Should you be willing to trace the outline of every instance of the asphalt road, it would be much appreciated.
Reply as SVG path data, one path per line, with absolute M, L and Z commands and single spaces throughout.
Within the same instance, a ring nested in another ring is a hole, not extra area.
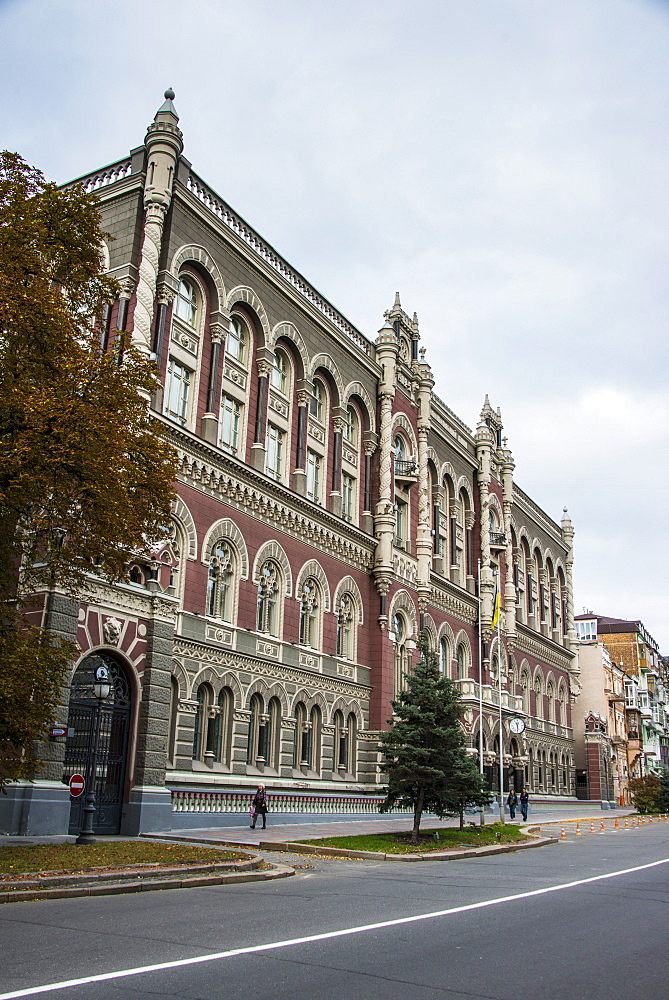
M 497 1000 L 594 1000 L 633 996 L 639 1000 L 667 1000 L 669 989 L 667 922 L 669 895 L 669 823 L 585 836 L 540 849 L 462 862 L 376 863 L 300 858 L 297 876 L 277 882 L 7 905 L 0 908 L 0 1000 L 19 991 L 66 1000 L 103 1000 L 134 997 L 228 1000 L 256 995 L 271 1000 L 457 1000 L 488 997 Z M 202 957 L 219 956 L 211 960 L 42 992 L 34 989 L 74 979 Z M 225 956 L 232 949 L 257 949 L 263 950 Z M 295 939 L 325 935 L 322 939 L 295 943 Z M 441 915 L 405 922 L 407 918 L 436 913 Z M 601 879 L 632 867 L 640 870 Z M 528 895 L 575 882 L 583 883 Z

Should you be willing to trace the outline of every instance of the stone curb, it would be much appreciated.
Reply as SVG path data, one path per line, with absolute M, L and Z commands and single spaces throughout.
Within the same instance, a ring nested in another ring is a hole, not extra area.
M 509 853 L 558 843 L 559 838 L 533 838 L 531 842 L 499 845 L 491 845 L 475 848 L 454 849 L 450 851 L 406 854 L 402 855 L 375 852 L 349 851 L 345 849 L 324 847 L 294 842 L 260 842 L 259 848 L 268 851 L 281 851 L 292 853 L 374 860 L 397 861 L 401 862 L 462 860 L 467 858 Z
M 135 869 L 120 873 L 115 873 L 116 881 L 105 880 L 99 876 L 83 876 L 81 881 L 89 884 L 62 885 L 43 889 L 21 888 L 0 892 L 0 903 L 32 901 L 42 899 L 62 899 L 78 897 L 133 893 L 167 889 L 190 888 L 247 882 L 268 881 L 295 875 L 295 870 L 286 865 L 272 865 L 271 870 L 257 871 L 264 859 L 255 858 L 248 862 L 243 862 L 241 870 L 231 871 L 229 865 L 225 872 L 207 874 L 200 869 L 186 870 L 193 873 L 181 878 L 173 878 L 168 874 L 163 878 L 144 878 Z M 151 872 L 150 876 L 155 876 L 157 872 Z

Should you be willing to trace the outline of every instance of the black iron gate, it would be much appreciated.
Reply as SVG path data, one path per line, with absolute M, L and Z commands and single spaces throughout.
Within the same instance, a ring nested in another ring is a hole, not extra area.
M 95 779 L 95 803 L 94 832 L 98 834 L 119 834 L 124 789 L 131 705 L 129 684 L 119 664 L 105 653 L 96 653 L 86 658 L 76 670 L 73 678 L 67 727 L 74 729 L 74 735 L 68 738 L 66 745 L 63 780 L 67 783 L 71 774 L 82 773 L 88 784 Z M 99 703 L 92 692 L 93 672 L 100 659 L 108 666 L 113 684 L 108 698 Z M 71 801 L 69 833 L 76 834 L 81 830 L 86 793 Z M 90 771 L 90 765 L 96 729 L 98 733 L 95 775 Z

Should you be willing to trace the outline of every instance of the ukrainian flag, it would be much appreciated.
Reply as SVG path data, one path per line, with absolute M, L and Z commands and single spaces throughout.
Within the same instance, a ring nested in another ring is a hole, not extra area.
M 496 587 L 494 600 L 493 613 L 491 624 L 491 629 L 494 629 L 497 625 L 499 619 L 501 608 L 501 597 L 499 589 L 498 579 L 496 577 Z

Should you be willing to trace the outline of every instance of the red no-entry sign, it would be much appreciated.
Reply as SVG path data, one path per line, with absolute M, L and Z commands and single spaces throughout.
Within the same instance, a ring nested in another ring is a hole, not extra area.
M 83 792 L 85 788 L 85 782 L 84 777 L 80 774 L 72 774 L 69 780 L 69 789 L 72 797 L 79 797 Z

